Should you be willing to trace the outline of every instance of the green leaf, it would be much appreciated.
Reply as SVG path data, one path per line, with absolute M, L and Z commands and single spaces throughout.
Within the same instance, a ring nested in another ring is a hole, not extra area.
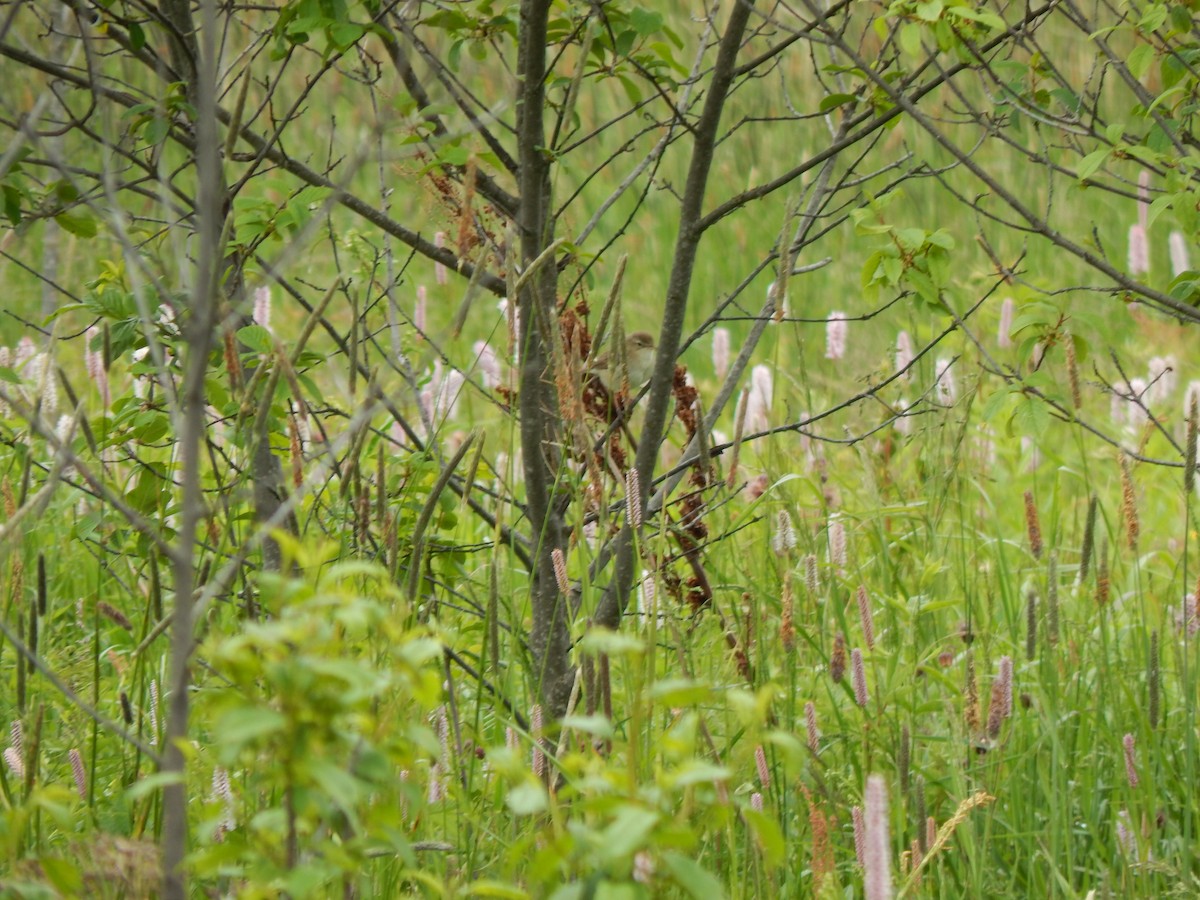
M 533 815 L 542 812 L 548 808 L 548 798 L 545 787 L 539 782 L 531 780 L 526 780 L 508 792 L 505 799 L 506 804 L 512 813 L 519 816 Z
M 641 91 L 636 81 L 629 77 L 623 74 L 617 74 L 616 77 L 622 86 L 630 103 L 635 106 L 640 105 L 644 98 Z
M 1148 34 L 1157 30 L 1163 25 L 1166 20 L 1167 12 L 1167 7 L 1165 3 L 1151 3 L 1146 6 L 1146 10 L 1138 24 L 1138 28 L 1142 31 Z
M 142 132 L 142 135 L 147 144 L 152 146 L 161 143 L 166 137 L 170 130 L 171 124 L 168 118 L 161 116 L 154 116 L 146 125 Z
M 896 239 L 899 243 L 906 251 L 913 252 L 922 247 L 926 240 L 926 233 L 924 229 L 909 227 L 896 229 Z
M 1171 23 L 1172 31 L 1181 34 L 1187 34 L 1194 26 L 1192 14 L 1187 4 L 1179 3 L 1173 3 L 1169 13 Z
M 766 813 L 753 809 L 745 809 L 742 814 L 747 824 L 756 837 L 763 852 L 767 866 L 772 867 L 780 864 L 786 856 L 784 839 L 778 824 L 774 818 Z
M 158 410 L 148 410 L 134 417 L 130 438 L 142 444 L 153 444 L 163 438 L 170 430 L 170 421 L 166 413 Z
M 666 869 L 675 882 L 696 900 L 723 900 L 726 896 L 722 883 L 694 859 L 674 851 L 668 851 L 660 857 Z
M 21 192 L 16 188 L 8 184 L 4 184 L 2 188 L 3 190 L 3 197 L 4 213 L 12 225 L 17 226 L 20 224 L 22 216 L 21 209 Z
M 1148 44 L 1140 43 L 1126 56 L 1126 65 L 1133 76 L 1140 81 L 1144 78 L 1155 58 L 1153 47 Z
M 932 244 L 947 250 L 953 250 L 956 246 L 955 240 L 951 234 L 944 229 L 938 229 L 927 236 L 927 241 Z
M 915 13 L 918 18 L 927 22 L 932 22 L 936 21 L 941 17 L 944 7 L 944 0 L 925 0 L 925 2 L 918 2 L 915 7 Z
M 1045 402 L 1035 396 L 1023 395 L 1014 410 L 1013 416 L 1009 424 L 1009 431 L 1023 437 L 1028 436 L 1037 441 L 1041 440 L 1050 422 L 1050 414 Z
M 213 732 L 218 738 L 220 743 L 234 751 L 240 751 L 243 745 L 259 741 L 283 731 L 287 724 L 287 718 L 281 713 L 272 709 L 260 707 L 236 707 L 226 711 L 220 718 L 217 726 Z
M 251 350 L 260 353 L 271 353 L 274 349 L 274 340 L 270 332 L 263 326 L 255 324 L 242 327 L 236 333 L 237 340 Z
M 611 721 L 605 716 L 598 714 L 592 715 L 573 715 L 564 717 L 561 721 L 561 727 L 571 729 L 601 738 L 607 739 L 613 736 L 613 727 Z
M 604 654 L 617 657 L 642 653 L 645 649 L 644 643 L 639 639 L 625 632 L 615 632 L 611 630 L 602 628 L 594 628 L 589 631 L 580 642 L 580 649 L 584 652 L 590 654 Z
M 820 102 L 819 107 L 819 112 L 825 113 L 833 109 L 846 104 L 855 102 L 858 99 L 856 94 L 838 93 L 826 95 Z
M 663 16 L 659 13 L 647 11 L 639 7 L 635 7 L 630 14 L 630 23 L 637 34 L 646 37 L 661 30 L 664 23 Z
M 684 678 L 676 678 L 657 681 L 652 687 L 650 695 L 660 705 L 670 707 L 682 707 L 693 706 L 707 701 L 712 697 L 713 689 L 709 685 Z
M 432 14 L 423 20 L 422 24 L 429 27 L 442 29 L 451 32 L 469 29 L 471 24 L 469 19 L 460 12 L 452 10 L 442 10 Z
M 732 777 L 732 772 L 727 768 L 698 760 L 692 760 L 682 765 L 680 769 L 670 774 L 669 781 L 676 788 L 687 787 L 698 784 L 709 784 L 722 781 L 726 781 Z
M 49 882 L 64 896 L 82 896 L 83 878 L 77 864 L 63 859 L 51 857 L 42 857 L 37 860 L 37 864 Z
M 162 475 L 151 468 L 147 468 L 141 472 L 133 489 L 127 492 L 126 499 L 133 508 L 139 512 L 147 514 L 157 510 L 159 502 L 166 488 Z
M 985 422 L 993 419 L 1003 411 L 1007 406 L 1012 396 L 1011 388 L 992 393 L 984 404 L 981 411 L 981 417 Z
M 56 223 L 66 231 L 79 237 L 87 239 L 94 238 L 99 232 L 95 221 L 90 215 L 61 212 L 54 216 Z
M 1085 180 L 1089 178 L 1099 170 L 1107 161 L 1112 153 L 1111 149 L 1107 148 L 1095 151 L 1085 156 L 1078 165 L 1076 171 L 1076 177 L 1080 180 Z
M 357 24 L 344 22 L 332 25 L 329 29 L 329 37 L 334 46 L 340 51 L 347 50 L 360 40 L 367 31 L 363 26 Z
M 964 6 L 952 6 L 945 10 L 946 15 L 962 19 L 976 22 L 992 31 L 1003 31 L 1007 26 L 1003 19 L 999 16 L 993 13 Z
M 166 786 L 183 783 L 183 774 L 179 772 L 159 772 L 142 777 L 137 782 L 130 786 L 126 792 L 127 800 L 136 801 L 152 794 Z
M 625 30 L 618 34 L 614 42 L 614 53 L 618 56 L 627 57 L 632 49 L 635 42 L 638 36 L 636 32 L 632 30 Z
M 491 897 L 506 898 L 506 900 L 526 900 L 530 895 L 525 891 L 506 882 L 487 879 L 482 879 L 469 883 L 466 887 L 466 895 L 472 897 Z
M 615 862 L 630 857 L 635 852 L 643 847 L 660 818 L 658 811 L 626 805 L 618 814 L 614 820 L 602 833 L 600 843 L 604 857 Z

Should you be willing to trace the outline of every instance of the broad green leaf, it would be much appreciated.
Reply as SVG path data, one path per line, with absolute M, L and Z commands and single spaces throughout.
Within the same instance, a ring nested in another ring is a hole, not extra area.
M 671 784 L 676 787 L 687 787 L 698 784 L 711 784 L 717 782 L 728 781 L 732 776 L 732 772 L 727 768 L 698 760 L 691 760 L 683 765 L 677 770 L 669 774 L 668 779 Z
M 662 706 L 673 707 L 686 707 L 705 702 L 712 697 L 713 689 L 709 685 L 683 678 L 675 678 L 656 682 L 651 690 L 651 697 Z
M 525 891 L 507 882 L 485 879 L 481 879 L 470 883 L 465 887 L 467 897 L 488 897 L 505 898 L 505 900 L 525 900 L 531 896 Z
M 98 232 L 97 225 L 94 219 L 89 215 L 81 213 L 73 213 L 61 212 L 54 217 L 57 224 L 67 232 L 86 239 L 94 238 Z
M 762 850 L 767 865 L 772 867 L 780 864 L 786 856 L 784 837 L 775 818 L 766 813 L 751 809 L 745 809 L 742 814 L 747 824 L 757 839 Z
M 236 333 L 237 340 L 251 350 L 260 353 L 271 353 L 274 348 L 274 340 L 270 332 L 263 326 L 255 324 L 242 327 Z
M 928 22 L 933 22 L 938 20 L 942 14 L 944 7 L 944 0 L 924 0 L 924 2 L 918 2 L 915 7 L 915 13 L 918 19 Z
M 655 12 L 650 12 L 640 7 L 635 7 L 630 14 L 630 23 L 635 31 L 640 35 L 645 37 L 655 33 L 662 29 L 664 20 L 662 14 Z
M 985 422 L 990 421 L 1006 408 L 1012 396 L 1011 390 L 1003 390 L 994 392 L 990 395 L 984 404 L 981 411 L 981 417 Z
M 584 652 L 592 654 L 603 653 L 612 657 L 639 654 L 645 651 L 645 645 L 641 640 L 624 632 L 615 632 L 611 630 L 602 628 L 593 628 L 580 640 L 580 647 Z
M 21 209 L 21 192 L 16 188 L 9 184 L 3 184 L 3 196 L 4 214 L 12 225 L 16 226 L 20 224 L 22 216 Z
M 1133 76 L 1139 80 L 1144 78 L 1155 58 L 1154 48 L 1147 43 L 1140 43 L 1126 56 L 1126 65 Z
M 141 778 L 127 789 L 126 796 L 130 801 L 136 801 L 152 794 L 164 787 L 183 782 L 183 774 L 178 772 L 160 772 L 150 774 Z
M 523 816 L 536 814 L 542 812 L 548 808 L 548 797 L 544 786 L 539 782 L 532 780 L 526 780 L 507 792 L 505 800 L 507 806 L 514 815 Z
M 54 885 L 62 896 L 83 896 L 83 877 L 77 864 L 61 858 L 43 856 L 37 859 L 37 865 L 50 883 Z
M 1035 442 L 1041 440 L 1050 422 L 1050 413 L 1045 402 L 1039 398 L 1025 395 L 1021 397 L 1014 410 L 1009 427 L 1009 433 L 1033 438 Z
M 722 883 L 694 859 L 674 851 L 668 851 L 662 855 L 662 862 L 674 881 L 696 900 L 723 900 L 726 896 Z
M 1107 148 L 1092 152 L 1085 156 L 1079 163 L 1076 170 L 1076 177 L 1080 180 L 1084 180 L 1089 178 L 1099 170 L 1107 161 L 1111 154 L 1112 150 Z
M 163 116 L 154 116 L 146 125 L 142 131 L 142 135 L 147 144 L 151 146 L 157 145 L 163 141 L 169 133 L 171 125 L 170 120 Z
M 824 113 L 845 104 L 853 103 L 858 99 L 856 94 L 842 93 L 834 93 L 826 96 L 820 101 L 819 108 L 820 113 Z
M 611 738 L 613 734 L 613 727 L 611 721 L 603 715 L 596 714 L 591 716 L 578 715 L 566 716 L 561 721 L 561 726 L 601 738 Z
M 929 234 L 927 238 L 928 242 L 942 248 L 949 250 L 955 249 L 956 243 L 952 235 L 944 229 L 938 229 Z
M 287 726 L 287 718 L 281 713 L 272 709 L 260 707 L 234 707 L 221 714 L 218 725 L 213 732 L 221 744 L 240 751 L 242 745 L 260 740 L 281 732 Z
M 601 844 L 603 854 L 610 860 L 616 861 L 629 857 L 644 845 L 660 818 L 660 814 L 654 810 L 631 806 L 625 806 L 618 814 L 614 820 L 603 832 Z

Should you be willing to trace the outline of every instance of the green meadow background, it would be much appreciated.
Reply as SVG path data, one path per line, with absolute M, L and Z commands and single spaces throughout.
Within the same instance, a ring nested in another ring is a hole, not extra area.
M 603 652 L 611 662 L 613 720 L 578 709 L 561 730 L 533 724 L 527 571 L 490 525 L 454 496 L 440 498 L 430 527 L 431 571 L 414 598 L 405 589 L 404 546 L 438 474 L 438 457 L 397 443 L 382 412 L 358 440 L 354 467 L 309 489 L 297 510 L 301 539 L 283 541 L 288 575 L 259 572 L 253 559 L 202 617 L 188 767 L 195 885 L 210 896 L 853 897 L 864 892 L 852 821 L 870 774 L 883 776 L 889 801 L 890 867 L 897 893 L 913 897 L 1187 897 L 1197 895 L 1196 493 L 1185 488 L 1186 392 L 1197 371 L 1192 330 L 1131 301 L 1038 236 L 996 226 L 962 198 L 987 206 L 966 173 L 925 174 L 950 162 L 923 132 L 903 119 L 873 146 L 859 170 L 869 174 L 912 154 L 912 166 L 867 178 L 855 203 L 888 194 L 881 216 L 894 226 L 944 230 L 953 240 L 947 303 L 963 320 L 864 285 L 863 266 L 884 240 L 837 218 L 797 263 L 831 262 L 789 282 L 787 319 L 769 327 L 754 356 L 774 380 L 768 424 L 815 423 L 753 440 L 715 462 L 722 485 L 708 493 L 702 564 L 715 595 L 708 609 L 690 608 L 672 530 L 649 522 L 640 541 L 646 574 L 619 635 L 578 635 L 580 655 Z M 12 413 L 0 417 L 0 602 L 9 629 L 28 638 L 32 609 L 44 667 L 81 698 L 155 747 L 162 734 L 166 641 L 154 629 L 170 605 L 169 565 L 72 474 L 35 515 L 16 516 L 46 482 L 54 454 Z M 7 743 L 24 763 L 0 768 L 0 890 L 11 896 L 146 896 L 154 883 L 160 803 L 146 754 L 108 734 L 4 642 L 0 647 L 0 721 L 22 723 Z M 399 376 L 378 281 L 379 232 L 335 206 L 306 233 L 285 275 L 313 303 L 338 274 L 354 286 L 326 314 L 342 334 L 362 315 L 363 355 L 400 411 L 418 421 L 418 392 L 452 366 L 474 379 L 435 435 L 438 454 L 478 432 L 475 496 L 503 525 L 521 526 L 517 423 L 496 391 L 479 388 L 474 343 L 485 339 L 507 360 L 507 325 L 492 296 L 475 295 L 460 334 L 453 328 L 467 285 L 395 245 L 400 348 L 419 378 L 415 392 Z M 1 345 L 49 347 L 108 452 L 97 472 L 171 535 L 170 486 L 149 487 L 145 466 L 173 467 L 171 433 L 133 414 L 165 417 L 161 405 L 131 393 L 143 369 L 128 356 L 113 362 L 108 412 L 83 366 L 85 310 L 47 317 L 121 258 L 114 241 L 59 232 L 50 301 L 34 271 L 45 269 L 49 227 L 3 232 Z M 395 217 L 426 235 L 458 228 L 413 154 L 396 79 L 379 82 L 382 133 L 354 80 L 327 75 L 293 155 L 336 159 L 374 142 L 381 148 L 350 180 L 353 190 L 377 198 L 383 171 Z M 621 310 L 628 330 L 657 328 L 670 269 L 688 141 L 671 146 L 639 209 L 623 197 L 602 224 L 561 283 L 596 316 L 627 253 Z M 732 95 L 707 206 L 818 153 L 830 136 L 823 117 L 749 125 L 815 106 L 825 91 L 799 54 Z M 687 316 L 695 330 L 732 294 L 720 322 L 737 351 L 766 298 L 775 267 L 765 264 L 801 185 L 739 209 L 704 238 Z M 1123 196 L 1033 169 L 996 140 L 982 140 L 975 158 L 1036 209 L 1054 201 L 1053 220 L 1123 267 L 1137 204 L 1137 162 L 1116 161 L 1105 174 Z M 581 187 L 586 175 L 630 138 L 618 128 L 564 155 L 554 183 L 558 199 L 581 190 L 563 219 L 572 236 L 658 136 L 651 130 Z M 318 330 L 303 385 L 332 442 L 365 395 L 335 344 Z M 249 512 L 223 508 L 203 536 L 203 557 L 217 567 L 253 528 Z M 589 582 L 592 547 L 580 503 L 568 569 L 588 612 L 605 586 Z M 710 330 L 695 333 L 680 358 L 706 401 L 717 389 Z M 144 251 L 178 278 L 186 240 L 143 219 Z M 842 409 L 839 404 L 892 376 L 901 330 L 924 352 L 907 378 Z M 460 77 L 511 119 L 512 110 L 486 63 L 464 57 Z M 224 465 L 246 450 L 214 424 L 207 479 L 216 509 Z M 1150 227 L 1151 286 L 1170 283 L 1169 212 Z M 627 99 L 614 86 L 581 94 L 580 122 L 603 122 Z M 285 346 L 302 328 L 305 313 L 275 285 L 272 327 Z M 954 126 L 954 97 L 933 94 L 922 103 L 963 146 L 980 138 L 971 125 Z M 850 317 L 845 358 L 826 358 L 826 318 L 836 310 Z M 296 186 L 281 172 L 252 179 L 246 193 L 280 203 Z M 1092 48 L 1063 37 L 1058 65 L 1081 73 L 1094 63 Z M 212 393 L 221 418 L 237 407 L 215 357 Z M 1034 147 L 1046 136 L 1017 114 L 1008 133 Z M 936 389 L 938 360 L 953 360 L 951 394 Z M 1004 299 L 1015 303 L 1011 344 L 999 330 Z M 689 61 L 697 25 L 674 19 Z M 427 292 L 424 335 L 413 329 L 419 286 Z M 86 159 L 96 148 L 69 134 L 64 151 Z M 662 451 L 662 469 L 679 456 L 678 424 Z M 1000 278 L 980 235 L 1020 279 Z M 728 442 L 736 429 L 731 405 L 713 439 Z M 1015 374 L 1058 406 L 1006 386 Z M 290 439 L 283 425 L 273 439 L 288 472 Z M 539 761 L 535 738 L 557 743 L 557 760 Z M 1140 377 L 1150 420 L 1127 397 Z M 1072 399 L 1068 340 L 1075 353 L 1080 404 Z M 893 412 L 923 396 L 900 429 Z M 304 87 L 296 72 L 280 88 L 292 97 Z M 322 463 L 315 449 L 300 462 L 306 475 Z M 1150 387 L 1153 357 L 1170 370 Z M 1067 168 L 1079 157 L 1048 142 Z M 74 450 L 98 461 L 78 432 Z M 600 534 L 621 520 L 604 512 Z

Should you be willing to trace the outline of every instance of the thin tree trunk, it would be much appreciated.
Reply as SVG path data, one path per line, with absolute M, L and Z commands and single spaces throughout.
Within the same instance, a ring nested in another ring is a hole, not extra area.
M 162 840 L 163 896 L 169 900 L 183 900 L 189 894 L 183 863 L 188 845 L 186 764 L 182 749 L 189 732 L 190 660 L 194 645 L 195 539 L 204 511 L 201 474 L 206 402 L 205 378 L 216 319 L 218 274 L 223 265 L 220 238 L 224 216 L 224 196 L 217 129 L 215 87 L 216 20 L 213 0 L 201 0 L 202 29 L 199 43 L 187 0 L 170 0 L 161 7 L 174 29 L 171 40 L 173 66 L 188 77 L 188 93 L 197 110 L 195 163 L 197 176 L 195 215 L 199 249 L 189 307 L 182 323 L 186 346 L 183 381 L 177 414 L 181 470 L 182 500 L 179 516 L 179 534 L 174 563 L 175 590 L 168 677 L 170 692 L 162 773 L 177 776 L 164 787 Z
M 679 227 L 650 392 L 646 402 L 645 421 L 635 463 L 641 486 L 652 485 L 656 460 L 666 430 L 676 358 L 678 354 L 698 247 L 703 234 L 699 225 L 723 108 L 733 81 L 737 57 L 755 0 L 741 0 L 734 4 L 719 49 L 703 112 L 697 124 L 687 181 L 681 204 Z M 610 628 L 617 629 L 632 586 L 636 564 L 631 529 L 626 525 L 618 536 L 613 578 L 597 607 L 595 623 Z M 644 488 L 641 503 L 645 503 L 651 492 Z
M 565 713 L 574 676 L 569 661 L 570 642 L 565 598 L 560 594 L 553 570 L 551 550 L 566 547 L 564 517 L 569 495 L 554 492 L 555 478 L 561 464 L 561 418 L 551 369 L 556 331 L 556 266 L 550 260 L 527 280 L 518 298 L 521 313 L 520 428 L 529 518 L 534 534 L 535 552 L 532 585 L 533 616 L 531 645 L 535 660 L 537 685 L 546 714 L 555 718 Z M 547 20 L 551 3 L 547 0 L 523 0 L 518 68 L 518 144 L 520 199 L 518 219 L 522 268 L 525 272 L 550 243 L 552 237 L 550 163 L 545 153 L 544 118 Z

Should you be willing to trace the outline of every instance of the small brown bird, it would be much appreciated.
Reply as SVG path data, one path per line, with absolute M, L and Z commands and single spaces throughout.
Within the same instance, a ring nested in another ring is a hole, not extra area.
M 630 388 L 636 390 L 650 379 L 654 366 L 656 346 L 654 337 L 649 332 L 638 332 L 630 333 L 625 339 L 624 364 Z M 604 353 L 594 360 L 589 371 L 610 393 L 620 389 L 619 373 L 614 371 L 622 361 L 612 361 L 610 353 Z

